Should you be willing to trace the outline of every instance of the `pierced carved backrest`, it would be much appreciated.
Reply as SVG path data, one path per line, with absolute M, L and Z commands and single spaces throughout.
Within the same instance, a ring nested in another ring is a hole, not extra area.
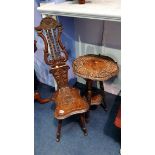
M 49 16 L 42 19 L 39 26 L 37 27 L 35 27 L 35 29 L 40 37 L 43 39 L 44 45 L 44 59 L 45 63 L 51 67 L 50 72 L 51 73 L 52 73 L 57 83 L 59 89 L 60 88 L 68 85 L 68 72 L 69 66 L 66 65 L 66 61 L 68 60 L 68 54 L 65 48 L 62 43 L 61 39 L 62 29 L 62 25 L 60 24 L 54 19 L 50 16 Z

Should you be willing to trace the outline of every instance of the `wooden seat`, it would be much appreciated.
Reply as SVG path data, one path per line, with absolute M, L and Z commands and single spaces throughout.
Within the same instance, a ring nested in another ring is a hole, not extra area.
M 60 141 L 61 128 L 62 124 L 62 120 L 75 114 L 79 114 L 81 126 L 85 136 L 86 134 L 87 136 L 87 131 L 85 125 L 85 118 L 84 114 L 88 109 L 89 108 L 88 104 L 86 100 L 80 96 L 80 92 L 78 89 L 74 88 L 68 86 L 68 74 L 69 66 L 65 63 L 68 59 L 68 54 L 66 50 L 61 41 L 62 25 L 60 24 L 54 19 L 50 16 L 43 18 L 40 24 L 41 25 L 35 28 L 35 29 L 40 37 L 43 39 L 45 49 L 44 50 L 44 59 L 46 63 L 46 64 L 50 66 L 50 72 L 54 77 L 57 84 L 58 90 L 53 94 L 52 99 L 56 104 L 56 108 L 54 114 L 55 118 L 58 119 L 58 125 L 56 137 L 56 141 Z
M 111 58 L 107 56 L 99 55 L 90 54 L 82 56 L 81 56 L 75 59 L 73 63 L 73 70 L 75 74 L 85 79 L 86 80 L 87 90 L 87 96 L 89 104 L 90 105 L 97 105 L 101 104 L 105 110 L 107 110 L 107 106 L 105 102 L 105 98 L 103 81 L 107 80 L 117 75 L 119 71 L 119 68 L 116 62 Z M 92 91 L 92 85 L 93 81 L 99 81 L 101 91 L 101 95 L 94 95 Z
M 54 114 L 57 119 L 64 119 L 72 115 L 86 112 L 88 109 L 89 108 L 85 98 L 81 98 L 80 93 L 81 92 L 77 89 L 68 87 L 65 87 L 60 89 L 55 93 L 54 98 L 56 99 L 54 99 L 57 104 L 55 111 L 55 114 Z

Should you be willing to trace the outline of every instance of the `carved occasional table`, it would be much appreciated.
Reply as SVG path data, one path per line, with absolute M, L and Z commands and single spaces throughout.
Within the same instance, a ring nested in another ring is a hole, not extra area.
M 77 75 L 85 79 L 86 81 L 88 94 L 87 95 L 88 101 L 90 106 L 93 105 L 98 105 L 102 103 L 104 109 L 106 110 L 107 107 L 104 98 L 104 88 L 103 81 L 110 79 L 110 78 L 115 76 L 118 74 L 119 70 L 117 63 L 111 58 L 107 56 L 99 55 L 90 54 L 82 56 L 81 56 L 74 60 L 73 65 L 73 72 Z M 94 96 L 92 90 L 92 85 L 93 81 L 99 81 L 100 85 L 101 93 L 101 95 Z

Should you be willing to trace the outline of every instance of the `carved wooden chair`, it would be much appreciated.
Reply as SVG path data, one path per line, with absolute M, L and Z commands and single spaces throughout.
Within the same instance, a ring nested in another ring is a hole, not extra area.
M 58 90 L 57 88 L 57 90 L 52 97 L 52 99 L 56 104 L 56 108 L 54 114 L 55 118 L 58 119 L 58 125 L 56 137 L 56 142 L 60 141 L 60 137 L 62 122 L 62 120 L 75 114 L 79 114 L 80 118 L 80 123 L 85 136 L 86 134 L 87 136 L 87 131 L 85 125 L 85 117 L 84 115 L 86 111 L 87 111 L 89 107 L 87 102 L 85 98 L 80 97 L 80 92 L 78 89 L 71 87 L 68 86 L 68 74 L 69 66 L 65 63 L 68 59 L 68 55 L 66 50 L 61 41 L 62 25 L 61 25 L 54 19 L 50 16 L 43 18 L 40 24 L 41 25 L 35 28 L 35 29 L 40 37 L 43 39 L 44 45 L 44 59 L 46 63 L 50 66 L 50 72 L 54 77 L 57 83 Z

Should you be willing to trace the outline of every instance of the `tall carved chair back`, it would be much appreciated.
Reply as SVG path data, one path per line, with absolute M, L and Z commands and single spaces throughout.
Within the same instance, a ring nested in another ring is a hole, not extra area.
M 50 73 L 52 73 L 57 83 L 58 89 L 62 87 L 64 87 L 68 85 L 68 72 L 69 66 L 65 64 L 68 59 L 68 55 L 66 50 L 62 43 L 61 39 L 62 29 L 62 25 L 60 24 L 54 19 L 50 16 L 47 17 L 42 19 L 42 20 L 39 26 L 37 27 L 35 27 L 35 29 L 40 37 L 43 39 L 44 45 L 44 60 L 46 64 L 50 66 Z

